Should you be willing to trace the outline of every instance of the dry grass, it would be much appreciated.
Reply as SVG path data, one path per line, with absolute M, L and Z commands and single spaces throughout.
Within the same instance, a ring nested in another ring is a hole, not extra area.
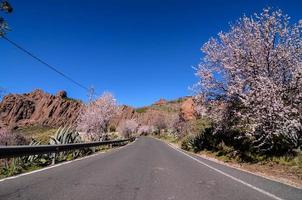
M 50 127 L 46 126 L 40 126 L 36 125 L 38 126 L 33 126 L 23 127 L 16 130 L 16 132 L 20 133 L 26 137 L 30 139 L 32 139 L 31 138 L 39 141 L 43 144 L 47 144 L 49 141 L 50 136 L 53 136 L 57 130 L 57 128 Z

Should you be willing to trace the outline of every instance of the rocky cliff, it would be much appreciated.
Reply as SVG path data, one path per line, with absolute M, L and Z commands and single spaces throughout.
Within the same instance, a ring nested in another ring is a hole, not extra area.
M 78 116 L 80 110 L 83 104 L 79 101 L 74 100 L 67 97 L 67 93 L 65 91 L 61 91 L 54 95 L 49 94 L 42 91 L 38 89 L 30 93 L 22 94 L 10 94 L 4 97 L 0 104 L 0 127 L 6 127 L 4 126 L 14 127 L 23 126 L 38 125 L 42 125 L 56 127 L 63 125 L 74 124 Z
M 57 127 L 67 125 L 75 125 L 76 120 L 83 105 L 80 101 L 74 100 L 67 97 L 67 93 L 64 91 L 59 91 L 55 96 L 44 92 L 41 90 L 36 90 L 32 92 L 24 94 L 10 94 L 4 97 L 0 105 L 0 127 L 8 127 L 12 128 L 34 126 L 40 126 Z M 194 103 L 191 97 L 185 97 L 172 101 L 168 101 L 162 99 L 149 106 L 139 108 L 135 108 L 128 106 L 121 106 L 121 113 L 111 121 L 110 125 L 117 127 L 119 123 L 127 119 L 136 119 L 139 124 L 144 124 L 149 125 L 154 124 L 154 120 L 158 120 L 160 118 L 165 118 L 171 121 L 176 120 L 177 116 L 182 121 L 187 121 L 195 118 Z
M 168 101 L 163 99 L 158 100 L 152 105 L 139 108 L 135 108 L 128 106 L 122 106 L 120 114 L 112 120 L 111 124 L 117 127 L 120 122 L 124 120 L 131 119 L 135 119 L 139 124 L 150 125 L 154 124 L 156 120 L 160 118 L 164 118 L 171 121 L 174 121 L 178 119 L 182 122 L 188 121 L 196 119 L 196 114 L 194 100 L 190 97 L 184 97 L 172 101 Z
M 182 121 L 187 121 L 196 119 L 196 113 L 194 100 L 192 98 L 188 98 L 182 102 L 180 109 L 180 113 L 179 116 Z

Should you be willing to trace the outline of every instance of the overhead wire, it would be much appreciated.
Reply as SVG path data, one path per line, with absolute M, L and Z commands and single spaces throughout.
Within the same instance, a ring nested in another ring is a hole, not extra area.
M 36 60 L 45 66 L 63 77 L 69 81 L 73 83 L 79 87 L 87 91 L 88 93 L 90 90 L 90 89 L 79 82 L 75 80 L 69 76 L 62 72 L 52 65 L 38 57 L 17 43 L 13 41 L 4 35 L 1 35 L 1 38 L 5 39 L 7 41 L 12 45 L 14 46 L 23 52 Z

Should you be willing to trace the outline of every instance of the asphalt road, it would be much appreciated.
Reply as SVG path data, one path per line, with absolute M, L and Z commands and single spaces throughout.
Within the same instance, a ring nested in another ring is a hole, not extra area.
M 77 161 L 30 174 L 6 180 L 0 181 L 0 200 L 10 199 L 35 200 L 35 199 L 52 200 L 70 199 L 77 200 L 88 200 L 92 199 L 99 200 L 215 200 L 221 199 L 230 200 L 243 199 L 241 200 L 257 199 L 261 200 L 268 199 L 287 199 L 298 200 L 302 199 L 302 190 L 231 168 L 201 158 L 175 149 L 164 143 L 155 139 L 145 137 L 141 137 L 133 143 L 122 148 L 111 151 L 107 153 L 103 153 Z

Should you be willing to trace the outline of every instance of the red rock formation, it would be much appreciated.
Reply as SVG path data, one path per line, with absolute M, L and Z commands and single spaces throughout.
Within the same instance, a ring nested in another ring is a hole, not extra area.
M 37 90 L 26 94 L 10 94 L 4 97 L 0 105 L 0 127 L 9 127 L 37 125 L 43 125 L 55 127 L 66 125 L 76 125 L 76 120 L 83 105 L 80 101 L 73 100 L 67 97 L 67 93 L 64 91 L 59 91 L 55 96 L 44 92 L 41 90 Z M 136 119 L 139 124 L 153 125 L 155 119 L 156 119 L 160 116 L 180 115 L 183 120 L 189 120 L 195 118 L 193 103 L 193 100 L 189 97 L 169 102 L 163 99 L 159 100 L 156 104 L 156 106 L 146 106 L 144 112 L 136 112 L 136 109 L 129 106 L 121 106 L 121 110 L 120 114 L 113 118 L 110 124 L 116 127 L 124 120 L 129 119 Z
M 44 125 L 57 127 L 63 125 L 74 124 L 78 116 L 80 110 L 82 106 L 82 103 L 78 101 L 69 99 L 67 97 L 67 93 L 63 91 L 58 92 L 56 96 L 46 93 L 41 90 L 36 90 L 32 92 L 24 94 L 10 94 L 4 97 L 0 105 L 0 126 L 13 126 L 36 125 Z
M 167 103 L 167 101 L 166 100 L 161 98 L 161 99 L 155 102 L 154 105 L 162 105 Z
M 128 119 L 132 119 L 134 116 L 135 111 L 134 108 L 133 108 L 129 106 L 124 105 L 120 107 L 119 114 L 113 118 L 110 122 L 110 126 L 112 125 L 116 127 L 121 123 L 121 121 L 127 120 Z
M 187 98 L 182 104 L 180 110 L 180 116 L 179 114 L 180 120 L 184 121 L 188 121 L 191 120 L 196 119 L 196 112 L 194 106 L 194 102 L 192 98 Z

